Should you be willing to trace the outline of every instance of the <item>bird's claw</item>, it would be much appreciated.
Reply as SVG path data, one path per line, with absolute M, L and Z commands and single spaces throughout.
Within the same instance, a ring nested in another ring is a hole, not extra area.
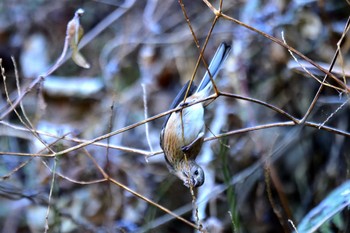
M 196 183 L 194 179 L 193 178 L 191 179 L 187 179 L 184 181 L 184 185 L 189 188 L 192 186 L 193 187 L 197 186 L 194 184 Z
M 190 186 L 190 185 L 189 181 L 185 180 L 187 181 L 184 181 L 184 185 L 189 188 Z

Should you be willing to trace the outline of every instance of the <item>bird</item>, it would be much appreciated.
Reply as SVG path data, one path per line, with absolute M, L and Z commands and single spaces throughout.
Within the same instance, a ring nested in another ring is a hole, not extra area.
M 223 41 L 218 48 L 209 65 L 208 69 L 197 87 L 189 81 L 184 85 L 172 103 L 170 109 L 182 107 L 180 110 L 173 112 L 167 116 L 163 124 L 160 136 L 160 145 L 163 150 L 166 163 L 170 173 L 174 174 L 183 181 L 185 186 L 190 187 L 198 187 L 202 186 L 205 180 L 205 175 L 202 167 L 197 164 L 195 160 L 201 149 L 204 139 L 205 130 L 204 113 L 205 104 L 201 102 L 191 105 L 190 104 L 208 97 L 213 86 L 212 82 L 216 77 L 222 65 L 228 56 L 231 46 Z M 186 97 L 186 92 L 188 92 Z

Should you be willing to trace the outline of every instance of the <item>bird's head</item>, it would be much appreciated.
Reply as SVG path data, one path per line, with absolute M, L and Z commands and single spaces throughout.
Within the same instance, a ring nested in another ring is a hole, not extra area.
M 194 187 L 199 187 L 204 184 L 205 179 L 205 175 L 203 169 L 194 161 L 189 161 L 187 162 L 183 162 L 181 167 L 180 165 L 179 169 L 174 173 L 182 180 L 183 180 L 185 186 L 190 187 L 191 185 Z

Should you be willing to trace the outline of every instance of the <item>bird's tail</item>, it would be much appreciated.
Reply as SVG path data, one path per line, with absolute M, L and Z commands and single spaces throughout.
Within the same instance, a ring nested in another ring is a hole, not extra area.
M 224 42 L 222 43 L 221 43 L 210 63 L 208 68 L 213 79 L 214 80 L 218 73 L 222 65 L 228 56 L 231 46 Z M 207 71 L 204 76 L 196 91 L 196 92 L 200 92 L 203 91 L 204 96 L 210 95 L 209 94 L 209 93 L 212 87 L 212 83 L 208 71 Z

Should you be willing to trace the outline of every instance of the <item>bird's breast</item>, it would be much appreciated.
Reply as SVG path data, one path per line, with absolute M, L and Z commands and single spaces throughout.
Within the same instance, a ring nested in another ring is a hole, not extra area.
M 183 159 L 182 147 L 189 145 L 192 142 L 197 139 L 198 135 L 202 132 L 204 132 L 204 109 L 202 104 L 195 104 L 195 105 L 185 108 L 181 111 L 176 112 L 172 113 L 166 125 L 164 133 L 163 144 L 163 149 L 168 160 L 172 163 Z

